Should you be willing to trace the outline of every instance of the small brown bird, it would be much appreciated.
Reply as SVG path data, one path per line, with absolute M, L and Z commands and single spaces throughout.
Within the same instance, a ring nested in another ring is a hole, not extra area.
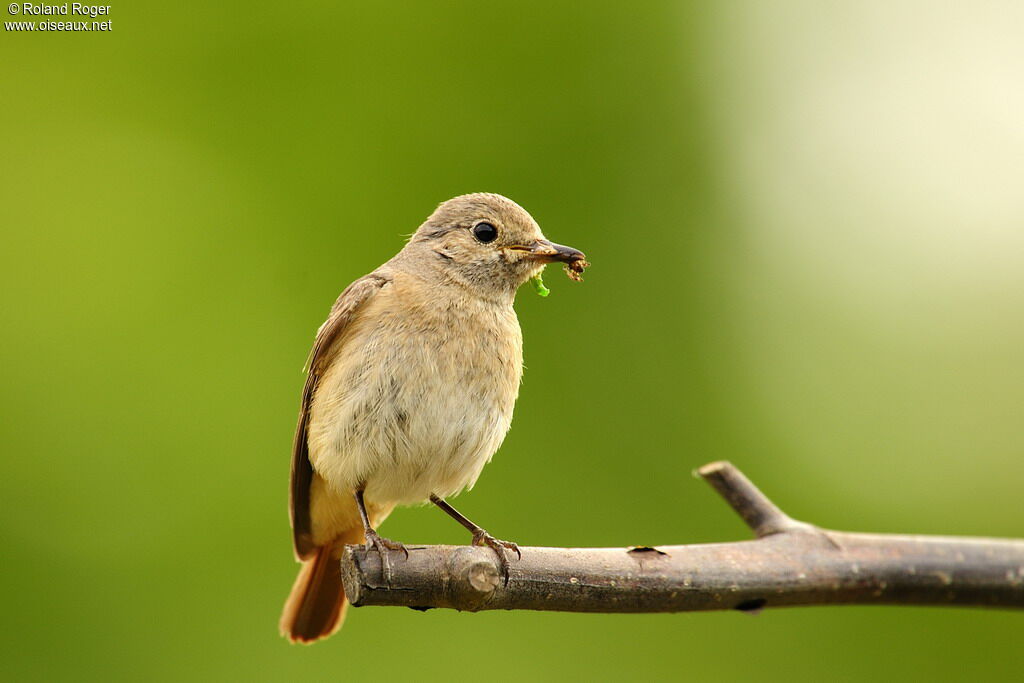
M 508 575 L 507 551 L 519 552 L 516 544 L 496 539 L 452 508 L 445 499 L 473 485 L 509 430 L 522 373 L 522 335 L 512 303 L 517 289 L 551 262 L 564 262 L 576 276 L 586 264 L 582 252 L 547 241 L 533 218 L 516 203 L 498 194 L 477 193 L 457 197 L 440 205 L 394 258 L 344 290 L 318 332 L 311 353 L 294 443 L 291 473 L 290 507 L 295 555 L 303 563 L 280 620 L 281 632 L 292 641 L 308 643 L 332 634 L 341 624 L 347 606 L 338 563 L 344 545 L 364 543 L 387 560 L 388 550 L 405 550 L 401 544 L 382 538 L 374 531 L 396 506 L 431 501 L 470 530 L 474 544 L 493 547 Z

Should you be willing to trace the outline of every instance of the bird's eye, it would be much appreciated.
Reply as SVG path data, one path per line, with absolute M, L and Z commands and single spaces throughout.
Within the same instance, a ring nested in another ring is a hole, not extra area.
M 486 222 L 482 222 L 475 225 L 472 229 L 473 234 L 477 240 L 483 243 L 489 243 L 494 241 L 498 235 L 498 231 L 496 227 L 490 223 Z

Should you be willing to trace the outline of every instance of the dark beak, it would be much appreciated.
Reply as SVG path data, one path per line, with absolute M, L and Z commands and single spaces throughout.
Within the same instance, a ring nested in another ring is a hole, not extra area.
M 533 257 L 546 263 L 555 261 L 562 262 L 569 264 L 579 261 L 583 261 L 585 257 L 583 253 L 573 248 L 553 243 L 547 240 L 538 240 L 529 246 L 529 254 Z

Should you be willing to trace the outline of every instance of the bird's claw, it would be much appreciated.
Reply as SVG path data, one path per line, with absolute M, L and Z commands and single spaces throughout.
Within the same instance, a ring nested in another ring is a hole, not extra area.
M 490 547 L 495 553 L 498 558 L 502 572 L 504 585 L 507 586 L 510 578 L 509 573 L 510 566 L 508 556 L 506 551 L 510 550 L 515 552 L 518 560 L 522 557 L 520 549 L 516 543 L 500 540 L 495 538 L 481 528 L 473 532 L 472 545 Z
M 403 552 L 407 560 L 409 556 L 407 548 L 402 543 L 385 538 L 374 532 L 366 532 L 366 538 L 365 549 L 369 550 L 373 548 L 383 555 L 386 550 L 394 550 Z
M 407 560 L 409 556 L 407 548 L 401 543 L 382 537 L 374 531 L 369 530 L 365 532 L 366 540 L 364 548 L 367 552 L 374 548 L 377 551 L 381 559 L 382 568 L 385 580 L 388 586 L 390 586 L 392 577 L 391 566 L 389 556 L 389 551 L 394 550 L 403 552 Z

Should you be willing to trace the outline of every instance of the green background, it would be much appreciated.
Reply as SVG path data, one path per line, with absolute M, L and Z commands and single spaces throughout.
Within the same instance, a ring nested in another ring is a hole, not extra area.
M 286 512 L 286 479 L 303 363 L 314 332 L 343 286 L 390 257 L 437 203 L 456 194 L 482 190 L 504 193 L 530 209 L 551 239 L 584 249 L 594 264 L 582 286 L 550 269 L 547 300 L 524 289 L 518 300 L 528 365 L 512 432 L 475 489 L 455 503 L 498 536 L 533 545 L 603 546 L 723 541 L 749 537 L 738 518 L 690 471 L 714 459 L 731 459 L 792 515 L 832 528 L 1023 537 L 1024 279 L 1024 93 L 1024 14 L 1017 4 L 788 3 L 157 3 L 112 4 L 110 33 L 0 34 L 0 199 L 2 318 L 0 353 L 2 679 L 9 680 L 664 680 L 1003 680 L 1023 676 L 1020 615 L 996 611 L 841 607 L 734 613 L 619 616 L 358 609 L 338 636 L 312 647 L 289 646 L 277 633 L 278 612 L 295 575 Z M 467 534 L 435 509 L 397 510 L 384 534 L 410 543 L 465 543 Z

